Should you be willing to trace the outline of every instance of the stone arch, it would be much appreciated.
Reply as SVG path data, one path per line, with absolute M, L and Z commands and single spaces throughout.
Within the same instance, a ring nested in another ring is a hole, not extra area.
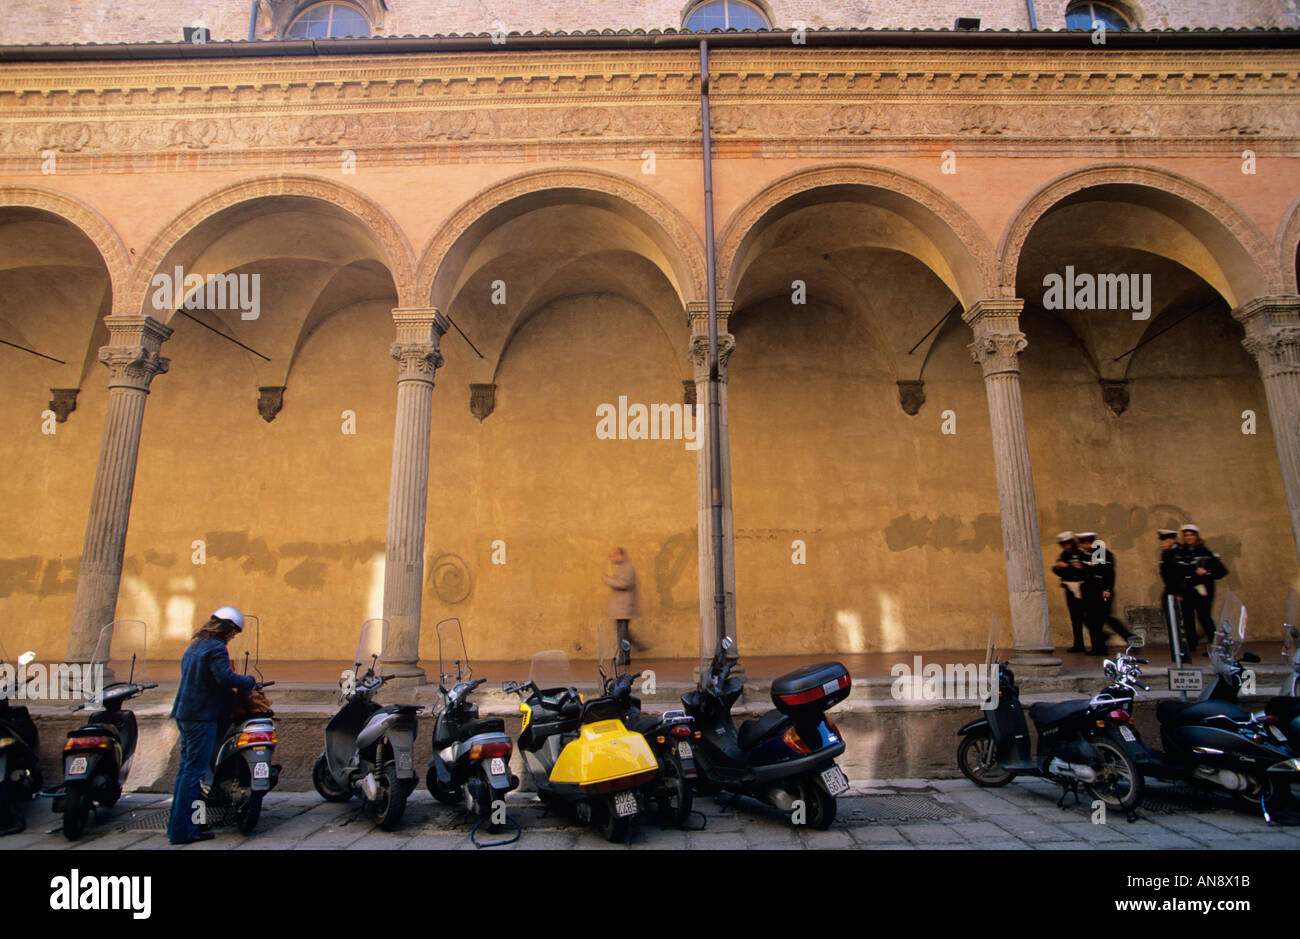
M 123 242 L 111 225 L 99 212 L 74 197 L 48 189 L 20 186 L 0 186 L 0 207 L 24 207 L 37 209 L 56 215 L 79 229 L 94 245 L 103 259 L 109 275 L 113 295 L 115 302 L 125 292 L 131 268 L 131 262 Z
M 988 296 L 996 272 L 995 257 L 989 239 L 973 218 L 949 198 L 915 177 L 886 168 L 862 164 L 834 164 L 795 171 L 775 180 L 735 211 L 725 224 L 717 246 L 718 283 L 724 297 L 734 297 L 738 283 L 741 256 L 747 241 L 756 231 L 763 219 L 785 202 L 804 193 L 823 188 L 853 186 L 880 190 L 902 197 L 918 211 L 916 219 L 930 222 L 926 231 L 952 267 L 957 280 L 954 291 L 967 308 L 977 300 Z
M 1300 292 L 1300 273 L 1297 269 L 1297 254 L 1300 250 L 1300 195 L 1292 201 L 1280 223 L 1276 238 L 1276 248 L 1279 260 L 1282 292 L 1287 294 Z
M 998 268 L 997 285 L 1000 297 L 1015 296 L 1017 272 L 1022 251 L 1030 233 L 1039 220 L 1061 201 L 1084 190 L 1113 185 L 1142 187 L 1184 201 L 1202 212 L 1202 229 L 1191 232 L 1199 238 L 1218 235 L 1223 251 L 1217 253 L 1225 278 L 1235 296 L 1226 298 L 1232 306 L 1237 306 L 1255 296 L 1281 292 L 1282 279 L 1273 247 L 1257 227 L 1221 196 L 1189 178 L 1164 170 L 1122 163 L 1105 163 L 1067 172 L 1044 184 L 1018 207 L 1004 231 L 997 248 Z
M 239 182 L 201 198 L 177 216 L 156 235 L 137 261 L 131 273 L 127 304 L 122 308 L 131 312 L 143 311 L 151 279 L 173 247 L 200 223 L 229 207 L 267 197 L 296 196 L 317 200 L 340 208 L 361 222 L 382 248 L 397 291 L 399 308 L 419 305 L 413 289 L 414 256 L 409 242 L 391 215 L 369 197 L 341 184 L 317 177 L 278 174 Z
M 649 233 L 663 251 L 684 308 L 688 301 L 705 298 L 706 284 L 703 242 L 699 235 L 683 215 L 659 194 L 620 175 L 575 167 L 561 167 L 520 173 L 483 189 L 461 206 L 432 236 L 422 253 L 415 277 L 420 300 L 436 306 L 450 302 L 447 262 L 457 245 L 476 223 L 481 223 L 494 211 L 517 199 L 549 190 L 574 190 L 606 197 L 609 205 L 622 205 L 632 208 L 654 224 L 655 231 Z

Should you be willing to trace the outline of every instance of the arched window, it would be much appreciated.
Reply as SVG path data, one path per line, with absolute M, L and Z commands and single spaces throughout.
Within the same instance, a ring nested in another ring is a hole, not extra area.
M 683 22 L 683 29 L 690 31 L 708 31 L 714 29 L 758 30 L 768 28 L 770 24 L 764 14 L 756 5 L 740 0 L 707 0 L 690 9 Z
M 1105 4 L 1091 2 L 1075 3 L 1068 7 L 1066 15 L 1067 29 L 1092 30 L 1094 21 L 1103 23 L 1107 30 L 1130 30 L 1131 25 L 1125 16 L 1116 9 Z
M 309 39 L 339 37 L 368 37 L 372 34 L 369 22 L 359 10 L 349 4 L 336 2 L 325 2 L 307 8 L 292 21 L 286 33 L 286 39 Z

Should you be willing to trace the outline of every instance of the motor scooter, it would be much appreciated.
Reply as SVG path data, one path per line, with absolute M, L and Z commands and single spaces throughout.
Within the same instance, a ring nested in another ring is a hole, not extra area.
M 231 718 L 218 738 L 211 763 L 201 786 L 209 812 L 224 816 L 233 814 L 237 828 L 244 835 L 252 834 L 259 820 L 264 796 L 277 785 L 281 766 L 272 762 L 278 740 L 269 699 L 251 692 L 234 692 Z M 246 613 L 244 627 L 230 642 L 229 649 L 232 667 L 240 668 L 245 675 L 255 670 L 258 680 L 254 690 L 259 692 L 274 685 L 274 681 L 265 681 L 258 667 L 260 660 L 260 619 L 253 614 Z
M 428 764 L 426 786 L 437 801 L 449 805 L 460 803 L 493 833 L 501 827 L 494 819 L 494 807 L 503 805 L 507 794 L 518 786 L 519 780 L 508 768 L 513 746 L 501 718 L 479 719 L 478 706 L 469 699 L 473 691 L 486 682 L 485 678 L 473 679 L 459 618 L 449 618 L 436 626 L 439 649 L 439 692 L 442 702 L 434 727 L 432 744 L 434 753 Z
M 62 814 L 62 830 L 66 839 L 75 841 L 82 836 L 93 806 L 112 807 L 120 798 L 131 767 L 138 740 L 138 727 L 134 713 L 123 705 L 158 684 L 146 682 L 146 626 L 139 620 L 117 620 L 102 629 L 91 660 L 92 670 L 102 667 L 103 687 L 83 689 L 89 695 L 74 711 L 89 707 L 97 707 L 87 724 L 68 733 L 63 749 L 64 782 L 53 804 L 53 811 Z M 125 681 L 116 680 L 124 675 Z
M 730 712 L 743 690 L 743 683 L 731 674 L 733 666 L 727 654 L 734 644 L 730 637 L 723 637 L 697 688 L 681 696 L 686 711 L 702 734 L 693 746 L 697 772 L 694 788 L 703 793 L 727 791 L 760 799 L 813 828 L 823 830 L 833 824 L 837 811 L 837 797 L 849 791 L 849 782 L 834 760 L 845 751 L 844 738 L 825 712 L 849 696 L 852 680 L 846 668 L 839 662 L 818 663 L 783 675 L 772 683 L 771 698 L 775 707 L 758 719 L 745 721 L 737 728 Z
M 382 706 L 373 699 L 382 686 L 396 676 L 379 674 L 380 658 L 387 639 L 388 621 L 374 618 L 363 625 L 353 668 L 342 673 L 340 709 L 325 728 L 325 749 L 314 764 L 312 777 L 317 793 L 330 802 L 345 802 L 357 794 L 367 806 L 374 806 L 379 827 L 390 831 L 399 827 L 408 799 L 418 780 L 414 767 L 414 747 L 419 705 L 397 704 Z
M 15 803 L 30 801 L 40 793 L 42 786 L 42 775 L 39 763 L 39 734 L 26 706 L 13 704 L 11 700 L 21 700 L 25 681 L 18 672 L 34 658 L 33 653 L 25 653 L 19 657 L 16 669 L 0 641 L 0 665 L 13 670 L 13 678 L 0 677 L 0 836 L 19 833 L 26 828 L 25 818 L 15 807 Z

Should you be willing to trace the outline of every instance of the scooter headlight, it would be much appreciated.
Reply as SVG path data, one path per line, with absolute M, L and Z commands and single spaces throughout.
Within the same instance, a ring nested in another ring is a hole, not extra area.
M 15 743 L 15 738 L 11 737 L 0 737 L 0 748 L 11 746 Z
M 1268 772 L 1300 772 L 1300 757 L 1279 762 L 1269 767 Z

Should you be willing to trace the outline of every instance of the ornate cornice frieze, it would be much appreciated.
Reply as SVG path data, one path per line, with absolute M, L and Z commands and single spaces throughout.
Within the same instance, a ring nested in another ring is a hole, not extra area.
M 511 141 L 544 141 L 567 145 L 662 141 L 665 145 L 698 139 L 700 131 L 693 54 L 652 53 L 599 55 L 555 53 L 512 60 L 482 55 L 375 57 L 315 62 L 260 60 L 142 65 L 130 63 L 42 64 L 0 68 L 0 156 L 54 152 L 87 156 L 146 153 L 235 154 L 241 162 L 268 159 L 276 151 L 358 147 L 387 151 L 451 147 L 479 149 Z M 956 137 L 984 147 L 1009 141 L 1068 140 L 1095 145 L 1196 139 L 1289 140 L 1300 136 L 1300 58 L 1289 52 L 1241 53 L 964 53 L 791 52 L 768 50 L 720 53 L 713 61 L 713 135 L 720 141 L 753 139 L 836 148 L 865 137 L 889 141 Z

